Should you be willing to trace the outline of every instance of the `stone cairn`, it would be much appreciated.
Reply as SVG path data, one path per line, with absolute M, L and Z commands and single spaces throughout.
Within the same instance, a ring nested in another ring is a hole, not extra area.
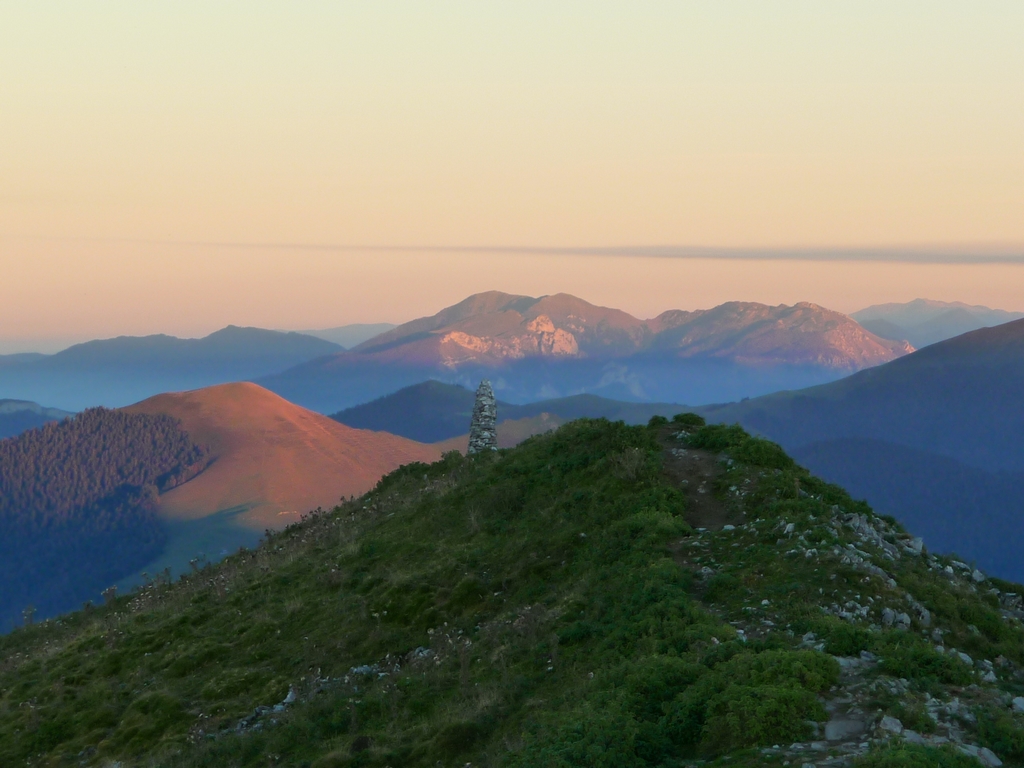
M 496 419 L 497 415 L 496 402 L 491 383 L 485 379 L 480 384 L 477 390 L 470 428 L 468 448 L 468 454 L 497 450 Z

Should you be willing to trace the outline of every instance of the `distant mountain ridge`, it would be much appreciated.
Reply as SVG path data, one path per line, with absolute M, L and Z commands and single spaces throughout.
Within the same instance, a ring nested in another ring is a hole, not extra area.
M 1012 312 L 959 302 L 945 302 L 922 299 L 917 299 L 910 302 L 875 305 L 853 313 L 852 317 L 872 332 L 885 339 L 897 340 L 902 339 L 919 348 L 984 327 L 990 327 L 1023 318 L 1024 313 Z
M 57 421 L 72 415 L 73 413 L 59 409 L 44 407 L 35 402 L 20 400 L 0 399 L 0 439 L 13 437 L 27 430 L 41 426 L 52 421 Z
M 201 339 L 182 339 L 162 334 L 142 337 L 126 336 L 77 344 L 53 355 L 21 357 L 0 367 L 0 394 L 53 404 L 76 410 L 95 405 L 122 406 L 161 392 L 193 389 L 231 381 L 248 380 L 285 370 L 306 361 L 342 351 L 338 344 L 296 333 L 229 326 Z
M 330 418 L 356 428 L 384 431 L 423 442 L 434 443 L 459 437 L 468 433 L 475 397 L 474 392 L 462 386 L 431 380 L 404 388 L 394 393 L 334 414 Z M 577 395 L 568 397 L 520 405 L 497 401 L 498 423 L 536 418 L 546 414 L 556 418 L 557 423 L 585 417 L 621 420 L 631 424 L 645 423 L 654 415 L 670 416 L 686 408 L 676 404 L 623 402 L 592 395 Z
M 316 337 L 339 345 L 345 349 L 349 349 L 396 327 L 394 323 L 355 323 L 331 328 L 312 330 L 300 330 L 295 332 L 305 335 Z
M 496 363 L 528 357 L 569 357 L 620 358 L 650 350 L 666 351 L 681 357 L 709 356 L 734 359 L 754 364 L 812 364 L 845 370 L 855 370 L 884 362 L 913 350 L 906 344 L 877 338 L 844 315 L 809 303 L 775 307 L 747 302 L 730 302 L 708 310 L 687 311 L 671 310 L 645 322 L 619 310 L 596 306 L 565 293 L 537 298 L 490 292 L 476 295 L 433 316 L 403 324 L 356 347 L 354 353 L 386 359 L 418 360 L 454 368 L 465 363 Z
M 261 384 L 293 401 L 322 412 L 338 411 L 430 378 L 474 387 L 481 377 L 492 378 L 499 396 L 509 401 L 528 402 L 586 393 L 633 401 L 715 402 L 830 381 L 857 370 L 891 360 L 913 350 L 907 343 L 880 339 L 846 316 L 809 303 L 776 307 L 735 301 L 709 310 L 690 312 L 671 310 L 645 322 L 614 308 L 600 307 L 565 293 L 537 298 L 493 291 L 474 295 L 433 315 L 400 325 L 345 352 L 341 352 L 259 380 Z

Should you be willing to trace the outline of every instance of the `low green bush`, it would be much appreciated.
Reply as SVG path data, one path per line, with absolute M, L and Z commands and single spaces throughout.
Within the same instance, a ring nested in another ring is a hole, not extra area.
M 817 632 L 825 644 L 824 650 L 829 654 L 837 656 L 856 656 L 862 651 L 871 649 L 874 639 L 872 633 L 867 630 L 844 621 L 836 619 L 820 625 Z
M 726 452 L 736 460 L 752 466 L 772 469 L 789 470 L 795 468 L 796 464 L 779 445 L 767 440 L 751 436 L 739 425 L 712 424 L 702 427 L 689 436 L 688 442 L 691 446 L 715 452 Z
M 689 427 L 702 427 L 706 425 L 704 417 L 692 412 L 676 413 L 671 420 L 673 424 Z
M 700 747 L 703 752 L 713 755 L 747 747 L 802 741 L 810 737 L 811 729 L 808 720 L 823 721 L 828 718 L 824 708 L 812 692 L 803 688 L 767 685 L 757 686 L 732 685 L 713 699 L 708 704 L 705 723 L 702 729 Z
M 887 743 L 872 750 L 869 754 L 854 761 L 854 768 L 978 768 L 979 762 L 974 758 L 961 753 L 950 747 L 936 748 L 917 745 Z
M 951 655 L 937 652 L 934 648 L 908 636 L 903 639 L 889 642 L 879 650 L 882 657 L 881 666 L 885 673 L 897 678 L 902 678 L 926 684 L 930 682 L 935 682 L 952 685 L 967 685 L 974 681 L 973 670 L 958 658 Z
M 1007 711 L 990 707 L 978 713 L 978 743 L 989 748 L 1004 760 L 1012 760 L 1017 763 L 1024 762 L 1024 722 Z

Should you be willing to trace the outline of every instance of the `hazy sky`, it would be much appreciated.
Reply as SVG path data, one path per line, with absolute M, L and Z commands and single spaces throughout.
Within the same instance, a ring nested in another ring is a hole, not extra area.
M 715 2 L 217 3 L 0 3 L 0 352 L 46 346 L 84 337 L 161 331 L 194 336 L 228 323 L 310 328 L 358 321 L 405 320 L 487 288 L 536 294 L 565 291 L 644 315 L 738 299 L 775 303 L 811 300 L 849 312 L 869 303 L 925 296 L 1024 309 L 1024 265 L 971 263 L 979 256 L 1024 255 L 1024 2 Z M 628 257 L 584 253 L 444 250 L 472 246 L 571 248 L 674 246 L 813 252 L 820 260 Z M 955 253 L 960 264 L 908 263 L 898 251 L 883 261 L 848 261 L 849 248 Z M 400 252 L 304 246 L 436 246 Z

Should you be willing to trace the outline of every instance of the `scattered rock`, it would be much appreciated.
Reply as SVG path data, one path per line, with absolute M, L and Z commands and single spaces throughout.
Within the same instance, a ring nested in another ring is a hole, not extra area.
M 903 726 L 900 720 L 891 716 L 887 715 L 882 718 L 877 727 L 879 731 L 885 734 L 898 735 L 903 732 Z
M 1003 764 L 1001 760 L 989 749 L 985 747 L 980 747 L 973 745 L 960 745 L 959 750 L 963 753 L 977 759 L 981 764 L 987 768 L 997 768 Z
M 885 607 L 882 611 L 882 622 L 884 626 L 891 627 L 895 622 L 897 617 L 895 612 L 891 608 Z
M 844 741 L 864 733 L 866 729 L 866 725 L 864 721 L 855 719 L 845 718 L 831 720 L 825 724 L 825 739 L 831 742 L 838 741 Z
M 1013 712 L 1020 713 L 1024 713 L 1024 697 L 1017 696 L 1013 699 L 1011 704 Z
M 975 569 L 971 575 L 973 582 L 980 583 L 986 579 L 986 575 L 979 570 Z

